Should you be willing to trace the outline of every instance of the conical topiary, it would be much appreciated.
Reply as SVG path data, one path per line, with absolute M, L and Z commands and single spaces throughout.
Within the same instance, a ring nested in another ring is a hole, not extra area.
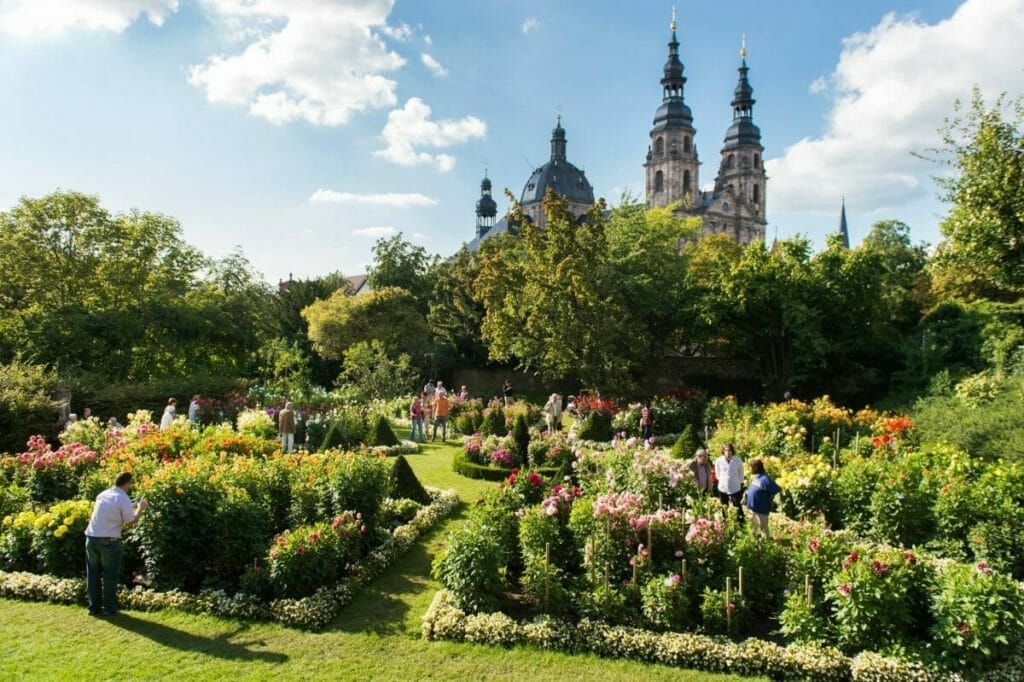
M 515 420 L 513 431 L 513 437 L 516 444 L 519 465 L 526 466 L 528 462 L 528 449 L 530 441 L 530 437 L 529 430 L 525 416 L 519 413 Z
M 701 444 L 693 425 L 687 425 L 677 438 L 670 451 L 670 456 L 682 459 L 691 457 Z
M 387 419 L 384 415 L 380 414 L 376 416 L 372 429 L 370 429 L 367 440 L 367 445 L 376 446 L 387 446 L 398 445 L 400 442 Z
M 390 496 L 394 499 L 410 499 L 423 504 L 430 504 L 431 499 L 407 461 L 404 455 L 399 455 L 395 459 L 390 476 Z

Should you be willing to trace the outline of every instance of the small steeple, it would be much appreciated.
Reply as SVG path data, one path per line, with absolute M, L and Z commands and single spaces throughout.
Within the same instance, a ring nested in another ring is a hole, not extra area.
M 849 250 L 850 246 L 850 241 L 845 206 L 845 194 L 842 199 L 841 212 L 839 224 L 838 233 L 840 235 L 843 247 Z
M 551 162 L 564 162 L 566 159 L 566 137 L 565 130 L 561 125 L 561 113 L 556 114 L 556 127 L 552 130 L 551 147 Z
M 663 77 L 661 81 L 663 88 L 663 100 L 676 99 L 683 99 L 683 89 L 686 79 L 683 74 L 684 68 L 679 56 L 679 44 L 676 33 L 677 27 L 675 7 L 673 5 L 672 20 L 670 24 L 671 38 L 668 44 L 669 50 L 668 57 L 663 70 Z
M 749 82 L 748 75 L 749 69 L 746 64 L 747 49 L 746 46 L 746 37 L 744 33 L 742 38 L 740 54 L 741 58 L 741 64 L 738 69 L 739 75 L 739 80 L 737 86 L 734 91 L 734 97 L 732 104 L 735 118 L 743 117 L 748 118 L 752 118 L 752 110 L 756 100 L 753 97 L 753 89 Z
M 485 173 L 480 185 L 481 189 L 481 194 L 480 198 L 476 203 L 476 235 L 478 239 L 482 237 L 494 226 L 497 209 L 497 205 L 492 196 L 492 183 L 488 176 L 487 170 L 485 165 Z

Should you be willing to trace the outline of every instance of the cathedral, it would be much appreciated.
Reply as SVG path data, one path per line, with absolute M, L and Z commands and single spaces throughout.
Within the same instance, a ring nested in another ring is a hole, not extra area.
M 749 81 L 745 44 L 740 53 L 739 77 L 732 102 L 733 119 L 725 135 L 714 185 L 710 191 L 700 190 L 700 162 L 696 145 L 693 113 L 684 98 L 685 77 L 676 34 L 677 26 L 673 17 L 667 58 L 661 79 L 662 101 L 655 114 L 645 161 L 645 200 L 650 207 L 675 204 L 677 214 L 686 217 L 701 217 L 706 234 L 730 234 L 742 245 L 765 237 L 766 176 L 763 165 L 760 131 L 753 121 L 753 89 Z M 519 200 L 524 216 L 535 223 L 543 225 L 542 199 L 549 188 L 567 199 L 573 212 L 581 219 L 595 200 L 592 186 L 583 171 L 568 161 L 566 153 L 566 132 L 559 118 L 552 133 L 550 160 L 530 174 Z M 507 217 L 497 220 L 497 205 L 492 196 L 492 181 L 485 175 L 481 184 L 481 196 L 476 205 L 476 235 L 466 246 L 474 252 L 483 240 L 494 235 L 516 230 Z

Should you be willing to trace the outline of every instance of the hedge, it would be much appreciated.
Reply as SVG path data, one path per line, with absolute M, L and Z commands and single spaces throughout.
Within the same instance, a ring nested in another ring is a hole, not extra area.
M 891 659 L 869 651 L 850 658 L 834 648 L 799 645 L 784 646 L 754 638 L 736 643 L 726 638 L 687 633 L 660 633 L 584 619 L 576 623 L 545 616 L 523 624 L 502 613 L 468 615 L 456 607 L 452 595 L 446 590 L 439 590 L 423 618 L 422 635 L 426 640 L 465 642 L 509 647 L 527 645 L 571 654 L 588 653 L 610 658 L 624 658 L 710 672 L 769 677 L 774 680 L 808 680 L 870 682 L 897 682 L 905 680 L 919 682 L 964 682 L 964 677 L 918 663 Z M 1024 679 L 1024 655 L 1019 654 L 978 678 L 983 682 L 998 682 Z
M 511 473 L 511 469 L 504 469 L 491 466 L 478 464 L 469 460 L 463 451 L 457 451 L 453 457 L 453 471 L 467 478 L 493 481 L 504 481 Z M 560 475 L 563 471 L 558 468 L 546 467 L 544 468 L 530 468 L 541 476 L 550 479 Z

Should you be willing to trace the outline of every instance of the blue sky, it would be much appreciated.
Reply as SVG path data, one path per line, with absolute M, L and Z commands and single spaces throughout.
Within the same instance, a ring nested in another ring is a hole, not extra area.
M 599 1 L 490 3 L 472 0 L 0 0 L 0 208 L 62 188 L 97 194 L 113 211 L 134 208 L 163 212 L 180 219 L 187 240 L 217 257 L 238 245 L 268 280 L 364 271 L 375 236 L 398 231 L 435 252 L 448 254 L 473 237 L 473 207 L 486 160 L 495 187 L 519 194 L 532 166 L 545 161 L 556 109 L 562 111 L 570 160 L 585 169 L 598 194 L 616 202 L 623 189 L 642 193 L 642 168 L 667 45 L 671 3 Z M 935 243 L 942 214 L 930 177 L 937 169 L 909 154 L 938 142 L 934 129 L 976 82 L 988 96 L 1024 93 L 1024 0 L 728 1 L 679 3 L 679 39 L 687 76 L 686 99 L 694 113 L 703 184 L 713 180 L 735 80 L 740 36 L 746 34 L 758 122 L 766 149 L 768 237 L 805 233 L 817 242 L 836 226 L 840 199 L 845 194 L 854 241 L 878 218 L 899 218 L 910 224 L 915 239 Z

